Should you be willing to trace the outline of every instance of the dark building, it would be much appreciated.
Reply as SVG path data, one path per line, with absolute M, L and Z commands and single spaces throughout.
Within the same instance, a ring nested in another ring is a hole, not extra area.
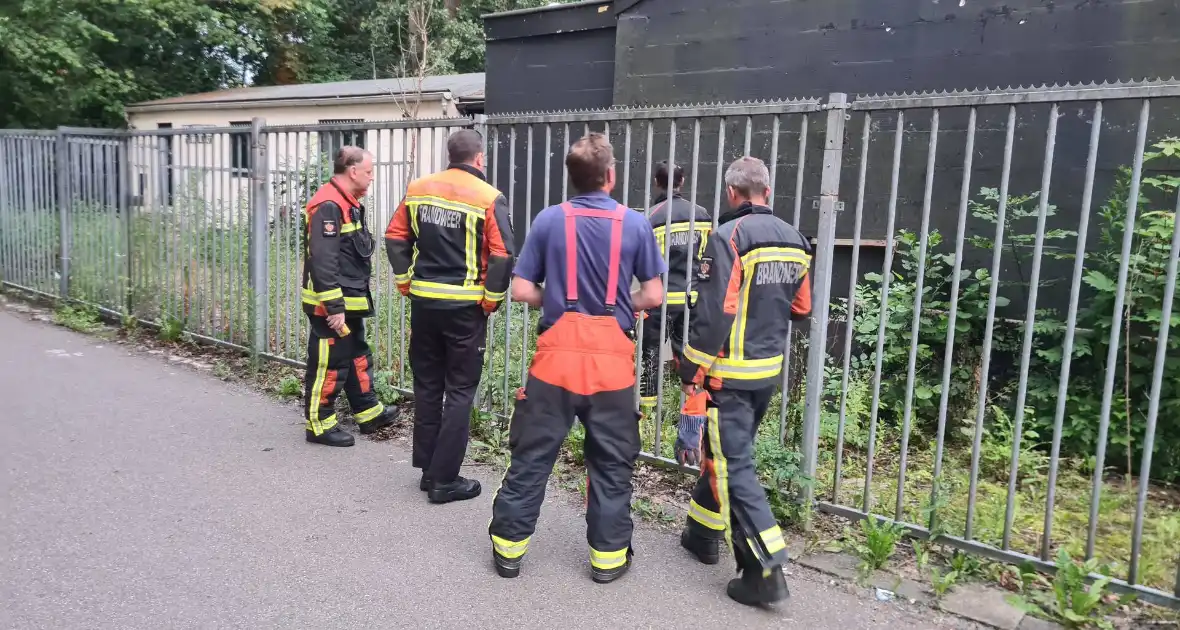
M 1180 66 L 1180 0 L 666 0 L 616 0 L 580 3 L 488 16 L 487 114 L 615 107 L 645 107 L 767 99 L 826 98 L 829 93 L 866 94 L 1171 78 Z M 775 152 L 769 115 L 751 119 L 750 153 L 777 165 L 774 207 L 787 220 L 800 208 L 799 228 L 814 235 L 824 131 L 822 112 L 808 118 L 805 165 L 799 165 L 800 116 L 783 116 Z M 561 197 L 564 124 L 497 128 L 500 157 L 496 183 L 514 195 L 519 220 Z M 674 130 L 676 162 L 688 165 L 696 145 L 698 174 L 686 167 L 688 182 L 697 177 L 698 204 L 715 209 L 717 170 L 744 152 L 745 117 L 726 119 L 723 151 L 717 151 L 721 122 L 715 117 L 701 120 L 698 130 L 691 121 L 653 123 L 650 161 L 667 159 Z M 1073 230 L 1078 222 L 1092 104 L 1063 104 L 1059 113 L 1051 199 L 1057 210 L 1048 227 Z M 941 111 L 929 226 L 941 234 L 940 252 L 949 252 L 957 224 L 967 121 L 966 108 Z M 861 272 L 881 270 L 896 114 L 882 111 L 873 117 L 865 195 Z M 896 228 L 916 231 L 920 227 L 931 122 L 929 109 L 906 112 Z M 1049 105 L 1022 106 L 1016 125 L 1010 196 L 1036 194 L 1040 189 Z M 1139 103 L 1111 101 L 1105 108 L 1094 208 L 1106 200 L 1117 168 L 1131 163 Z M 833 295 L 846 294 L 863 118 L 858 113 L 847 120 L 841 196 L 848 206 L 838 223 Z M 647 204 L 647 121 L 612 125 L 609 130 L 620 156 L 620 200 L 637 209 Z M 999 187 L 1007 107 L 980 107 L 970 197 L 977 201 L 982 187 Z M 1163 101 L 1153 106 L 1149 142 L 1179 132 L 1175 108 Z M 1041 304 L 1065 304 L 1069 285 L 1061 281 L 1041 293 Z M 1073 262 L 1047 259 L 1041 278 L 1066 278 Z M 994 226 L 969 215 L 966 237 L 992 238 Z M 1004 279 L 1018 285 L 1029 270 L 1005 255 Z M 991 251 L 975 247 L 966 253 L 969 267 L 987 267 Z M 1018 288 L 1005 288 L 1013 299 L 1008 315 L 1023 317 L 1023 296 Z M 1010 231 L 1032 232 L 1035 216 L 1009 225 Z M 516 137 L 514 169 L 508 169 L 512 131 Z M 527 160 L 529 128 L 533 134 L 533 162 Z M 574 122 L 568 133 L 576 139 L 585 127 Z M 803 172 L 802 194 L 796 199 L 796 177 Z M 1072 251 L 1072 243 L 1054 242 L 1046 245 Z M 552 144 L 548 162 L 543 156 L 546 136 Z M 625 150 L 625 132 L 631 132 L 630 150 Z

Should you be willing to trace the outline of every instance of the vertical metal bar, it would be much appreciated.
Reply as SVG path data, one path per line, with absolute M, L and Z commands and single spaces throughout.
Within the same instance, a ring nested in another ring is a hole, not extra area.
M 879 321 L 875 354 L 875 364 L 870 415 L 870 423 L 866 459 L 866 469 L 861 511 L 872 514 L 872 482 L 876 433 L 879 412 L 885 332 L 889 317 L 888 301 L 895 243 L 894 230 L 895 226 L 903 135 L 905 127 L 904 111 L 898 111 L 894 140 L 894 147 L 890 193 L 887 212 L 886 245 L 882 275 Z
M 960 281 L 967 214 L 969 206 L 977 119 L 977 109 L 972 107 L 969 114 L 962 180 L 960 192 L 960 200 L 955 243 L 955 255 L 952 274 L 951 299 L 943 364 L 943 372 L 939 408 L 935 458 L 930 502 L 933 506 L 939 486 L 945 440 L 946 421 L 948 410 L 951 373 L 953 366 L 954 345 L 958 312 Z M 932 511 L 927 526 L 933 527 L 936 516 Z
M 725 140 L 726 132 L 726 118 L 722 117 L 719 120 L 719 129 L 717 153 L 717 166 L 713 207 L 715 210 L 712 214 L 712 227 L 715 231 L 718 225 L 719 217 L 721 213 L 721 196 L 724 185 L 724 172 L 726 168 L 724 161 Z
M 526 224 L 526 232 L 531 225 L 533 177 L 533 125 L 529 124 L 527 128 L 526 167 L 526 200 L 525 204 Z M 529 326 L 530 308 L 527 303 L 522 303 L 522 309 L 523 313 L 521 343 L 520 380 L 522 385 L 526 383 L 529 360 L 528 353 L 528 345 L 530 338 Z
M 1169 347 L 1170 327 L 1177 277 L 1177 260 L 1180 255 L 1180 191 L 1177 192 L 1176 210 L 1173 215 L 1173 233 L 1166 271 L 1165 288 L 1161 308 L 1159 331 L 1157 335 L 1157 345 L 1153 368 L 1151 389 L 1145 434 L 1143 440 L 1136 508 L 1134 522 L 1130 563 L 1127 580 L 1129 584 L 1137 584 L 1142 542 L 1142 531 L 1151 470 L 1152 456 L 1160 402 L 1162 394 L 1161 390 L 1164 379 L 1163 371 Z
M 777 191 L 776 183 L 777 181 L 778 159 L 779 155 L 780 115 L 774 115 L 772 123 L 770 157 L 770 192 L 769 201 L 772 208 L 775 206 L 775 198 Z M 806 114 L 802 116 L 806 119 Z
M 505 328 L 504 349 L 503 392 L 503 412 L 506 417 L 511 413 L 512 396 L 509 395 L 510 389 L 509 385 L 512 313 L 512 306 L 511 291 L 509 291 L 504 301 L 504 314 Z M 509 163 L 509 181 L 508 204 L 511 209 L 515 207 L 513 202 L 515 190 L 516 156 L 516 125 L 511 125 L 510 130 Z
M 408 353 L 408 339 L 406 329 L 406 307 L 408 299 L 398 293 L 396 298 L 399 305 L 399 386 L 404 388 L 406 384 L 406 368 Z M 413 172 L 410 163 L 410 130 L 403 128 L 402 133 L 403 165 L 402 174 L 402 195 L 406 194 Z M 493 167 L 498 167 L 498 142 L 494 141 L 493 147 L 496 157 Z M 492 179 L 493 185 L 498 185 L 494 170 Z M 494 134 L 497 128 L 492 127 Z
M 1003 240 L 1006 223 L 1006 216 L 1013 150 L 1014 131 L 1016 124 L 1016 106 L 1010 106 L 1007 119 L 1005 144 L 995 231 L 987 312 L 983 344 L 981 352 L 980 383 L 977 401 L 971 463 L 968 500 L 964 537 L 970 541 L 972 535 L 979 466 L 990 365 L 995 322 L 995 309 L 1001 268 Z
M 623 179 L 622 205 L 629 207 L 630 179 L 631 150 L 632 136 L 632 122 L 628 120 L 625 127 L 624 148 Z
M 1134 241 L 1136 221 L 1139 200 L 1147 130 L 1150 118 L 1150 99 L 1144 99 L 1140 115 L 1129 197 L 1123 229 L 1123 239 L 1112 323 L 1109 339 L 1096 457 L 1092 484 L 1089 523 L 1085 556 L 1087 560 L 1093 557 L 1097 529 L 1113 392 L 1123 320 L 1123 311 L 1131 251 Z
M 1018 390 L 1013 427 L 1013 434 L 1005 522 L 1002 541 L 1002 549 L 1007 550 L 1010 544 L 1011 529 L 1014 516 L 1023 418 L 1027 392 L 1027 383 L 1033 343 L 1037 299 L 1040 280 L 1041 263 L 1053 168 L 1059 107 L 1055 102 L 1051 107 L 1046 138 L 1039 208 L 1027 307 L 1018 383 Z
M 661 449 L 663 416 L 665 363 L 662 359 L 663 347 L 666 339 L 667 319 L 667 288 L 669 273 L 664 273 L 661 278 L 665 296 L 660 305 L 660 324 L 657 332 L 659 341 L 657 348 L 657 399 L 656 433 L 653 449 L 655 455 L 661 456 Z M 672 240 L 671 227 L 672 207 L 671 203 L 673 194 L 677 135 L 676 120 L 672 118 L 669 122 L 669 152 L 667 166 L 667 199 L 664 230 L 664 250 L 662 254 L 665 261 L 670 260 L 670 248 Z
M 850 267 L 849 295 L 846 308 L 846 318 L 844 350 L 836 444 L 834 454 L 835 458 L 831 497 L 833 503 L 839 502 L 839 492 L 842 481 L 843 449 L 847 409 L 847 396 L 854 331 L 855 299 L 861 243 L 862 223 L 872 122 L 872 113 L 866 111 L 862 130 L 861 155 L 858 177 L 857 200 L 854 216 L 853 239 L 853 249 Z
M 689 241 L 690 246 L 686 254 L 685 284 L 686 298 L 686 304 L 683 310 L 683 326 L 681 339 L 683 343 L 687 343 L 690 327 L 692 296 L 695 287 L 693 275 L 693 264 L 694 248 L 696 254 L 701 254 L 705 245 L 705 239 L 701 238 L 701 243 L 693 248 L 697 238 L 696 221 L 697 194 L 700 169 L 699 165 L 700 131 L 700 118 L 694 118 L 693 127 L 692 180 L 690 194 L 690 203 L 693 208 L 689 221 Z M 682 391 L 680 398 L 680 406 L 684 404 Z
M 568 199 L 568 167 L 565 166 L 565 156 L 567 156 L 571 145 L 569 124 L 567 122 L 564 126 L 563 137 L 564 147 L 562 155 L 563 174 L 562 183 L 562 200 Z
M 651 211 L 651 189 L 653 157 L 654 121 L 649 120 L 647 124 L 646 149 L 646 165 L 644 189 L 644 200 L 643 211 L 646 217 L 650 217 Z M 636 351 L 636 381 L 635 386 L 636 396 L 638 399 L 640 392 L 640 384 L 643 377 L 642 352 Z M 641 317 L 636 325 L 636 348 L 642 349 L 645 331 L 644 321 Z M 663 413 L 657 401 L 656 416 Z M 657 436 L 658 432 L 658 419 L 657 421 Z M 656 446 L 658 450 L 658 440 Z
M 747 116 L 745 120 L 745 129 L 743 151 L 743 156 L 751 156 L 751 144 L 753 132 L 752 125 L 752 116 Z
M 827 324 L 829 314 L 836 217 L 838 208 L 847 95 L 843 93 L 829 94 L 824 150 L 821 175 L 819 228 L 814 267 L 813 312 L 810 331 L 802 441 L 802 466 L 804 475 L 814 480 L 818 459 L 818 442 L 824 380 Z M 805 484 L 805 505 L 811 506 L 814 496 L 814 484 Z
M 1040 551 L 1041 560 L 1048 560 L 1050 556 L 1053 516 L 1063 423 L 1067 398 L 1077 315 L 1085 257 L 1098 151 L 1102 125 L 1103 103 L 1099 101 L 1094 104 L 1089 149 L 1076 243 L 1075 258 L 1062 354 L 1062 364 L 1060 373 L 1049 466 L 1043 530 Z
M 128 146 L 134 140 L 133 136 L 118 139 L 117 150 L 116 176 L 121 188 L 117 192 L 118 205 L 122 222 L 122 245 L 121 250 L 123 258 L 123 277 L 119 285 L 121 293 L 121 303 L 125 316 L 130 316 L 132 309 L 130 286 L 133 272 L 131 244 L 132 240 L 132 228 L 130 199 L 132 178 L 130 163 L 130 152 Z
M 926 260 L 928 252 L 929 226 L 938 141 L 940 110 L 936 108 L 932 111 L 925 185 L 920 228 L 918 268 L 916 282 L 907 370 L 899 464 L 898 483 L 895 510 L 895 520 L 901 521 L 903 517 L 906 472 L 908 456 L 908 446 L 911 428 L 913 396 L 916 376 L 916 362 L 921 322 Z
M 779 416 L 779 443 L 785 443 L 787 430 L 786 418 L 787 413 L 792 347 L 794 324 L 788 318 L 782 369 L 781 390 Z M 796 228 L 800 225 L 804 186 L 805 167 L 809 119 L 807 114 L 802 114 L 797 162 L 793 216 L 793 224 Z

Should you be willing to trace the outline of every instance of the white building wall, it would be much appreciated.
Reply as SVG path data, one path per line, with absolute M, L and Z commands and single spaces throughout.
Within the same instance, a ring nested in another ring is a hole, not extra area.
M 130 113 L 128 119 L 130 129 L 148 131 L 167 124 L 184 135 L 135 137 L 129 152 L 133 170 L 132 188 L 141 208 L 149 211 L 159 209 L 195 216 L 194 220 L 225 227 L 247 221 L 250 179 L 248 174 L 249 122 L 256 117 L 264 119 L 267 129 L 269 206 L 271 219 L 288 220 L 299 215 L 308 198 L 309 188 L 330 175 L 332 152 L 342 142 L 355 145 L 358 135 L 374 157 L 374 182 L 365 200 L 374 233 L 384 229 L 409 180 L 446 167 L 445 140 L 453 128 L 392 129 L 325 133 L 310 130 L 286 131 L 281 126 L 316 125 L 325 122 L 370 123 L 404 119 L 399 102 L 371 103 L 228 107 L 223 104 L 208 105 L 194 104 L 192 108 Z M 460 118 L 452 100 L 431 97 L 419 103 L 417 119 Z M 241 124 L 243 137 L 225 130 Z M 203 128 L 218 129 L 212 133 L 200 133 Z

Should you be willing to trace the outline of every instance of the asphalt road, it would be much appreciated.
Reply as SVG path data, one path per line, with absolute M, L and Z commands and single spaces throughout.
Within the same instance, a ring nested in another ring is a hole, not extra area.
M 414 628 L 804 628 L 960 628 L 963 623 L 893 602 L 884 603 L 830 584 L 828 578 L 798 566 L 788 568 L 793 597 L 773 611 L 747 609 L 729 601 L 723 593 L 732 565 L 696 565 L 667 533 L 641 526 L 635 538 L 637 564 L 630 574 L 610 586 L 589 581 L 582 511 L 571 497 L 551 491 L 523 575 L 515 580 L 499 579 L 492 570 L 486 529 L 496 478 L 480 472 L 486 491 L 477 501 L 441 506 L 429 505 L 416 487 L 418 478 L 403 448 L 362 439 L 350 450 L 305 444 L 297 411 L 288 405 L 151 356 L 0 310 L 0 577 L 0 628 Z

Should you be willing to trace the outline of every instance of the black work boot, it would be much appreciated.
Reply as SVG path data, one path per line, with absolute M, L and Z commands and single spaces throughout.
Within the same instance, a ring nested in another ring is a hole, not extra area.
M 771 604 L 789 598 L 789 592 L 781 566 L 774 566 L 767 569 L 750 568 L 742 570 L 741 578 L 732 579 L 727 585 L 727 595 L 739 603 L 749 606 L 767 606 Z
M 355 441 L 352 435 L 343 430 L 338 425 L 317 436 L 310 430 L 305 430 L 306 441 L 319 444 L 338 447 L 349 447 L 353 446 Z
M 524 555 L 514 558 L 508 558 L 493 550 L 493 558 L 496 571 L 499 576 L 505 578 L 516 578 L 520 573 L 521 567 Z
M 625 563 L 621 566 L 609 569 L 602 569 L 591 566 L 592 575 L 591 576 L 594 582 L 600 584 L 606 584 L 614 581 L 620 578 L 630 570 L 632 563 L 633 550 L 629 547 L 627 551 Z
M 427 475 L 425 471 L 423 471 L 420 481 L 419 486 L 419 490 L 423 492 L 427 492 L 432 487 L 433 483 Z
M 472 499 L 478 497 L 482 491 L 479 481 L 458 477 L 454 481 L 446 484 L 433 483 L 428 491 L 428 498 L 431 503 L 446 503 Z
M 379 430 L 392 425 L 398 416 L 398 409 L 387 407 L 379 416 L 370 421 L 357 424 L 361 433 L 366 435 L 374 433 Z
M 720 546 L 721 538 L 705 536 L 694 530 L 690 527 L 686 527 L 682 532 L 680 539 L 681 546 L 693 554 L 702 564 L 711 565 L 719 564 Z

